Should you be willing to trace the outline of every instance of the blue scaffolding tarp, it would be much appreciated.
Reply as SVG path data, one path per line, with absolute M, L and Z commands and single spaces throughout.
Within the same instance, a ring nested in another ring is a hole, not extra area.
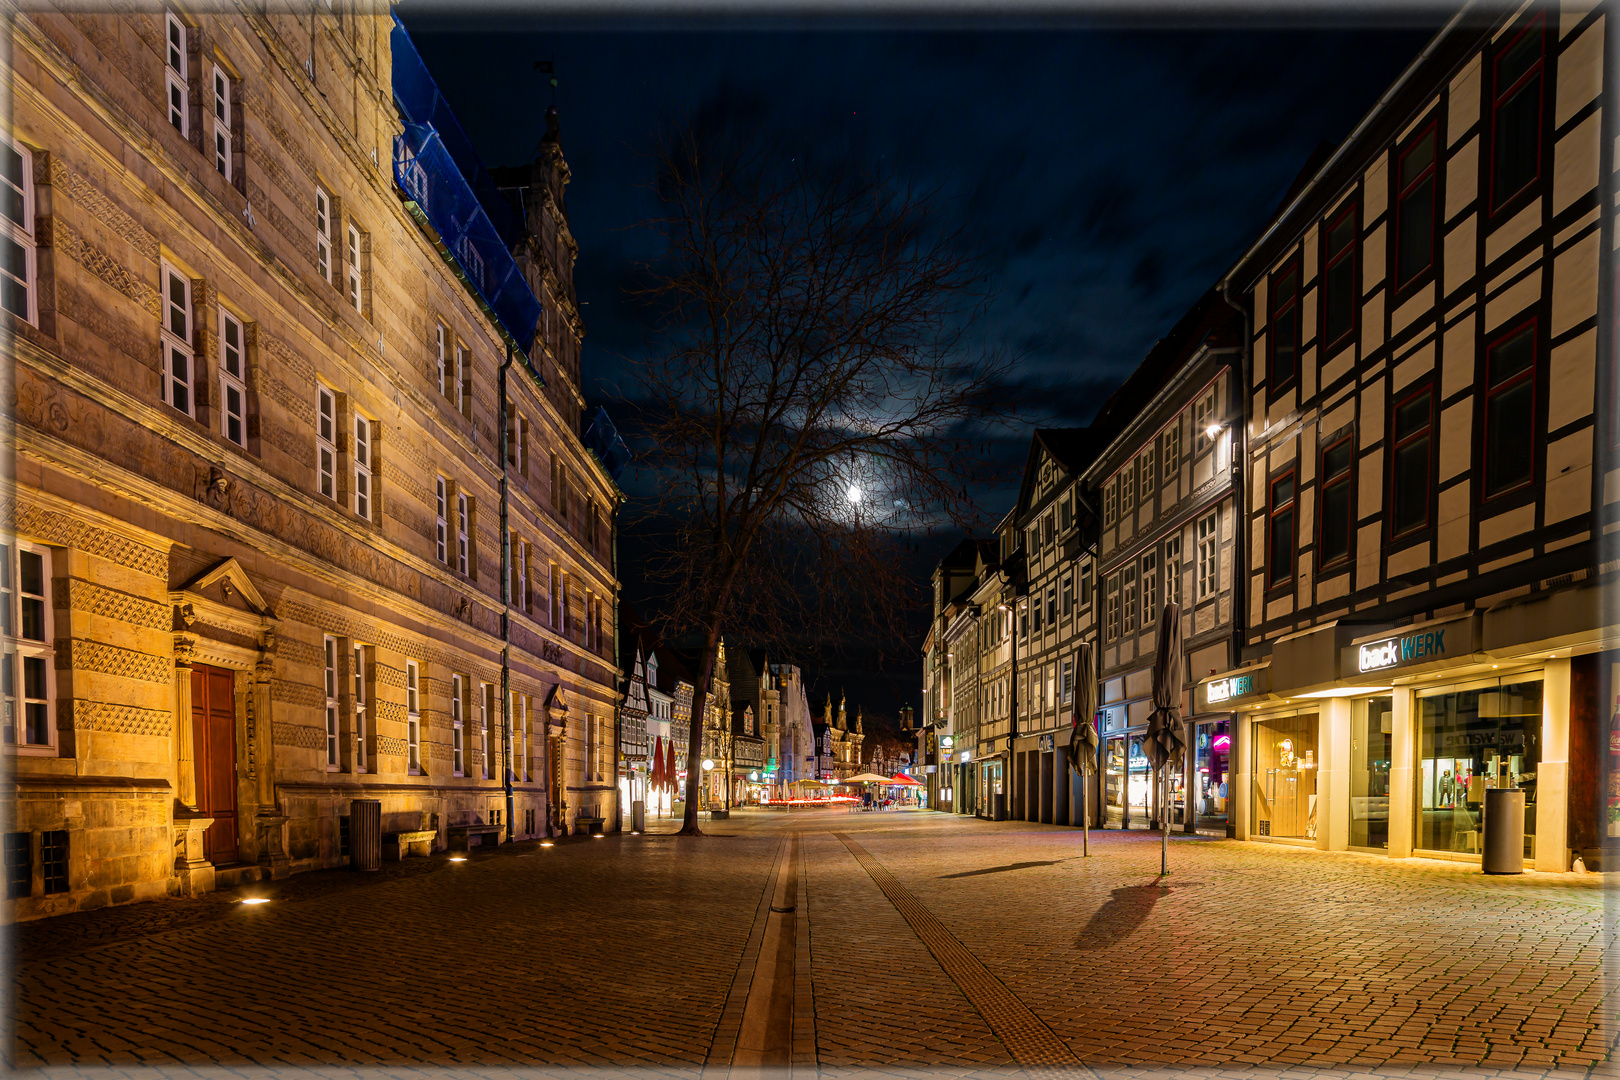
M 631 457 L 627 446 L 617 431 L 605 408 L 598 407 L 586 416 L 582 440 L 586 447 L 596 455 L 616 484 Z
M 522 218 L 497 190 L 428 73 L 396 14 L 392 37 L 394 93 L 405 129 L 395 144 L 394 165 L 395 180 L 407 197 L 416 202 L 471 284 L 525 355 L 531 350 L 542 308 L 513 260 L 511 249 L 523 236 Z

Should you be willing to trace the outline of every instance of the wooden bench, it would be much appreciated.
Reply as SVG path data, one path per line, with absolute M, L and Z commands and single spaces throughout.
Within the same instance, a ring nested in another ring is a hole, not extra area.
M 449 846 L 451 850 L 468 850 L 471 845 L 471 838 L 475 836 L 479 838 L 479 846 L 489 843 L 499 845 L 505 826 L 480 823 L 469 823 L 460 825 L 453 825 L 446 828 L 450 838 Z
M 389 861 L 400 861 L 408 855 L 430 856 L 433 852 L 438 834 L 434 829 L 383 834 L 382 842 L 382 857 Z

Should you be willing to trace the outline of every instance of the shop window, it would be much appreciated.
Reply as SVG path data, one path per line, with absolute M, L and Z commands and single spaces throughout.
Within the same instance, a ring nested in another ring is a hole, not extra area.
M 1392 698 L 1387 695 L 1353 701 L 1351 712 L 1351 745 L 1349 779 L 1350 807 L 1349 847 L 1374 850 L 1388 849 L 1390 780 L 1393 751 Z
M 1352 530 L 1352 468 L 1353 452 L 1351 439 L 1347 437 L 1321 451 L 1320 525 L 1317 540 L 1318 566 L 1326 568 L 1346 560 L 1349 556 Z
M 52 610 L 49 598 L 52 567 L 50 549 L 37 545 L 19 542 L 0 546 L 0 638 L 4 648 L 0 661 L 0 694 L 3 698 L 4 742 L 7 750 L 36 755 L 49 754 L 56 745 L 54 718 L 54 639 Z
M 1354 329 L 1357 306 L 1358 236 L 1358 204 L 1351 200 L 1324 228 L 1323 309 L 1323 357 L 1328 355 L 1348 338 Z
M 1314 714 L 1260 719 L 1253 724 L 1254 772 L 1255 790 L 1251 802 L 1251 836 L 1315 839 L 1317 829 L 1318 716 Z
M 1541 159 L 1545 38 L 1545 16 L 1537 16 L 1507 41 L 1506 45 L 1497 53 L 1493 64 L 1490 126 L 1491 152 L 1490 206 L 1493 213 L 1533 184 L 1539 176 Z
M 37 278 L 37 256 L 35 232 L 35 201 L 32 154 L 28 149 L 0 136 L 0 199 L 4 204 L 3 230 L 0 236 L 0 305 L 17 317 L 37 325 L 37 307 L 35 289 Z
M 1508 333 L 1487 348 L 1483 436 L 1483 495 L 1488 499 L 1528 485 L 1533 480 L 1536 424 L 1535 415 L 1535 325 L 1533 321 Z
M 1397 538 L 1429 525 L 1433 465 L 1432 450 L 1433 387 L 1425 386 L 1396 403 L 1393 410 L 1391 467 L 1390 536 Z
M 1395 286 L 1401 289 L 1433 266 L 1436 214 L 1436 125 L 1432 122 L 1409 140 L 1397 155 L 1396 244 L 1396 268 Z
M 1293 384 L 1297 376 L 1300 345 L 1299 301 L 1300 297 L 1300 265 L 1296 258 L 1272 276 L 1269 301 L 1270 313 L 1268 320 L 1268 390 L 1273 395 Z M 1195 418 L 1201 448 L 1206 441 L 1203 431 L 1209 421 L 1205 418 Z
M 4 837 L 4 857 L 7 899 L 21 899 L 31 895 L 33 863 L 32 858 L 32 833 L 24 831 L 6 833 Z
M 67 892 L 69 888 L 69 873 L 70 859 L 68 830 L 52 830 L 41 833 L 41 859 L 44 882 L 43 892 L 48 895 Z
M 1485 792 L 1494 788 L 1518 789 L 1525 793 L 1525 855 L 1533 858 L 1536 829 L 1536 780 L 1541 753 L 1543 685 L 1539 678 L 1459 691 L 1437 690 L 1420 695 L 1418 700 L 1419 770 L 1414 845 L 1428 851 L 1480 853 Z
M 1294 579 L 1297 541 L 1296 528 L 1296 477 L 1292 471 L 1272 480 L 1269 488 L 1268 521 L 1267 527 L 1269 548 L 1267 572 L 1267 585 L 1274 588 Z

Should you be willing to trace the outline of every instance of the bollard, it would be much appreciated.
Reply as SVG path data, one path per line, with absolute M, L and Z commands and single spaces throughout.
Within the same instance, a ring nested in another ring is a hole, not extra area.
M 381 864 L 381 804 L 379 800 L 365 799 L 354 799 L 351 804 L 350 827 L 350 844 L 351 868 L 363 871 L 378 871 Z

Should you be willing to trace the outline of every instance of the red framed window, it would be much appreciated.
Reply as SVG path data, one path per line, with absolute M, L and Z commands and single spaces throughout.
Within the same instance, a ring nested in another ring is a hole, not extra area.
M 1535 382 L 1536 362 L 1535 321 L 1531 320 L 1507 332 L 1486 348 L 1486 385 L 1484 397 L 1482 492 L 1487 500 L 1531 484 L 1534 478 L 1536 418 Z
M 1545 57 L 1545 15 L 1530 20 L 1497 52 L 1492 66 L 1490 208 L 1493 213 L 1532 185 L 1540 177 Z
M 1323 275 L 1323 357 L 1341 344 L 1354 332 L 1357 310 L 1358 231 L 1358 204 L 1351 200 L 1325 227 L 1323 241 L 1324 260 Z
M 1432 122 L 1411 138 L 1397 154 L 1396 243 L 1396 288 L 1403 287 L 1432 267 L 1434 260 L 1437 187 L 1436 180 L 1437 128 Z
M 1270 484 L 1268 504 L 1268 546 L 1267 585 L 1273 587 L 1286 583 L 1294 578 L 1297 546 L 1296 508 L 1297 504 L 1296 473 L 1289 472 L 1273 479 Z
M 1433 386 L 1425 386 L 1398 401 L 1393 407 L 1390 490 L 1390 534 L 1393 539 L 1403 536 L 1429 525 L 1433 471 Z
M 1270 291 L 1270 308 L 1268 342 L 1268 385 L 1272 395 L 1293 383 L 1297 376 L 1300 347 L 1300 322 L 1299 318 L 1300 270 L 1299 262 L 1296 258 L 1273 276 Z
M 1322 449 L 1320 467 L 1320 502 L 1317 548 L 1318 565 L 1325 568 L 1347 561 L 1350 555 L 1353 524 L 1352 477 L 1353 452 L 1351 439 L 1346 437 Z

